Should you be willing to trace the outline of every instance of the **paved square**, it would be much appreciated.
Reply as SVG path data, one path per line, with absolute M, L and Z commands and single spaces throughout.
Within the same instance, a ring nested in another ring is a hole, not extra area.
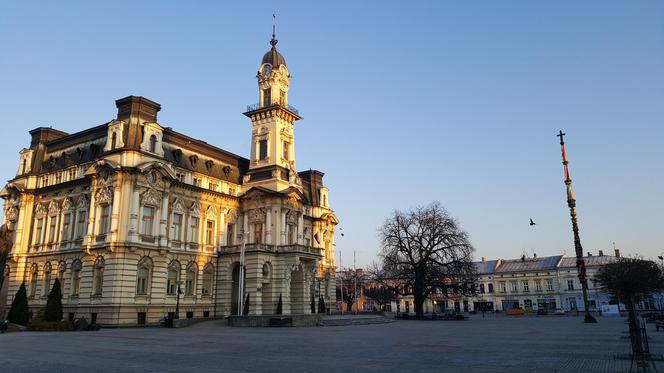
M 477 317 L 465 322 L 443 321 L 399 321 L 387 324 L 352 326 L 268 329 L 231 328 L 222 326 L 220 321 L 207 322 L 183 329 L 146 328 L 142 329 L 108 329 L 97 332 L 33 332 L 0 334 L 0 344 L 2 353 L 1 372 L 113 372 L 124 371 L 157 372 L 346 372 L 367 371 L 382 372 L 627 372 L 630 361 L 614 360 L 613 355 L 629 351 L 625 319 L 601 319 L 598 325 L 583 324 L 580 317 L 534 317 L 512 318 L 501 316 L 484 319 Z M 650 348 L 655 355 L 664 352 L 664 333 L 656 333 L 653 325 L 649 324 Z M 658 363 L 658 368 L 664 371 L 664 364 Z

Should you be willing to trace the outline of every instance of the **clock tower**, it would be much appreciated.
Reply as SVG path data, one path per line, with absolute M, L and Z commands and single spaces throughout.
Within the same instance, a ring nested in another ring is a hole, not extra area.
M 294 123 L 301 118 L 297 110 L 288 104 L 288 95 L 291 78 L 284 58 L 277 50 L 276 46 L 278 42 L 274 33 L 270 42 L 271 48 L 263 57 L 257 75 L 259 94 L 259 100 L 257 104 L 249 106 L 244 114 L 252 120 L 250 165 L 243 184 L 243 190 L 247 190 L 252 187 L 260 186 L 278 192 L 292 187 L 301 188 L 301 183 L 296 171 L 294 137 Z

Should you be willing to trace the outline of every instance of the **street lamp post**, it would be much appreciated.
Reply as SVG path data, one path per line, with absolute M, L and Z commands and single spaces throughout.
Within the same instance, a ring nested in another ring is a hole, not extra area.
M 581 284 L 585 313 L 584 323 L 594 323 L 598 321 L 589 313 L 588 288 L 585 263 L 583 256 L 583 250 L 580 239 L 576 211 L 576 203 L 572 188 L 572 181 L 569 175 L 568 161 L 567 161 L 565 148 L 564 137 L 565 134 L 561 130 L 557 136 L 560 138 L 560 142 L 562 155 L 562 164 L 564 165 L 565 183 L 567 191 L 567 201 L 570 211 L 574 240 L 575 251 L 577 260 L 576 264 L 578 272 L 578 277 Z

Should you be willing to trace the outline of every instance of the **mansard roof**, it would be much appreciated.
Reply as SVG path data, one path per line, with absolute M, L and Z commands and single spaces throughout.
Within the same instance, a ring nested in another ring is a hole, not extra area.
M 513 260 L 507 260 L 501 261 L 500 265 L 495 269 L 495 273 L 540 271 L 555 270 L 561 260 L 562 254 L 557 256 L 530 258 L 525 258 Z

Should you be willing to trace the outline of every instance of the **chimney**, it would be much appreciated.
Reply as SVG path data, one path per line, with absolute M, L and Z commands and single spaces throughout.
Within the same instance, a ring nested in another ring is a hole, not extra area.
M 537 255 L 534 251 L 533 256 L 533 258 L 536 259 L 537 257 Z
M 587 255 L 588 257 L 592 257 L 592 256 L 591 252 L 588 252 Z
M 482 256 L 484 257 L 481 257 L 481 261 L 484 262 L 486 261 L 486 257 Z
M 618 258 L 620 258 L 620 253 L 619 249 L 614 249 L 615 253 L 615 257 Z
M 598 253 L 598 254 L 600 257 L 603 256 L 603 250 L 599 250 Z

